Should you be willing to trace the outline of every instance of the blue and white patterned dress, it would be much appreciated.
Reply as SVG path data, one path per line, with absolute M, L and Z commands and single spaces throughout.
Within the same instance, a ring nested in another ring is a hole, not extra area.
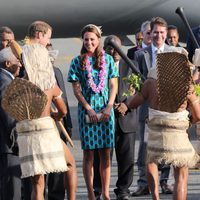
M 88 84 L 87 70 L 83 70 L 81 65 L 79 55 L 72 60 L 68 74 L 68 82 L 78 81 L 81 85 L 82 93 L 87 102 L 89 103 L 93 110 L 97 113 L 107 106 L 108 101 L 109 97 L 109 79 L 119 76 L 118 70 L 114 62 L 113 58 L 109 55 L 105 53 L 106 65 L 106 72 L 105 87 L 100 93 L 96 93 L 92 91 Z M 114 119 L 114 112 L 112 107 L 109 121 L 105 122 L 99 122 L 95 124 L 93 123 L 86 123 L 86 118 L 85 116 L 87 113 L 83 107 L 80 102 L 78 105 L 78 113 L 79 127 L 80 137 L 82 145 L 82 149 L 93 149 L 110 148 L 114 147 L 114 134 L 115 130 Z M 99 71 L 94 68 L 92 70 L 92 74 L 95 84 L 98 85 L 99 81 L 98 75 Z M 95 57 L 89 57 L 89 60 L 92 66 L 94 66 L 95 61 Z

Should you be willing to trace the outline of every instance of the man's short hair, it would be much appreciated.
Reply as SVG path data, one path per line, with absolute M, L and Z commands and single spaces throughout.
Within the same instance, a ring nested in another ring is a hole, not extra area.
M 142 23 L 141 28 L 141 32 L 143 33 L 146 29 L 147 26 L 150 26 L 150 21 L 146 21 Z
M 34 38 L 36 37 L 36 33 L 40 32 L 44 34 L 46 34 L 49 29 L 52 30 L 52 27 L 47 23 L 43 21 L 36 21 L 34 22 L 29 26 L 28 31 L 28 35 L 30 38 Z
M 0 37 L 3 33 L 12 34 L 14 35 L 13 31 L 9 28 L 10 27 L 5 26 L 1 26 L 3 27 L 0 27 Z
M 3 49 L 0 51 L 0 63 L 2 63 L 6 61 L 12 61 L 13 59 L 17 59 L 16 58 L 12 51 L 10 47 L 7 47 Z
M 174 25 L 168 25 L 168 30 L 176 30 L 178 33 L 178 28 Z
M 151 20 L 150 25 L 152 31 L 154 27 L 154 25 L 158 25 L 164 27 L 166 27 L 167 30 L 168 28 L 167 22 L 162 18 L 160 17 L 153 17 Z

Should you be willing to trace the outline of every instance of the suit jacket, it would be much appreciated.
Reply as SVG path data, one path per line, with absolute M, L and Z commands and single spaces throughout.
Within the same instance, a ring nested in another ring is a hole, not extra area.
M 190 35 L 188 33 L 187 40 L 187 50 L 189 54 L 188 55 L 190 61 L 192 62 L 192 58 L 195 52 L 196 47 L 192 40 Z M 200 45 L 200 25 L 198 26 L 197 26 L 193 28 L 192 27 L 192 31 L 196 39 L 198 44 Z
M 121 60 L 119 64 L 119 73 L 120 77 L 118 79 L 118 87 L 117 102 L 125 102 L 126 104 L 127 98 L 126 96 L 122 96 L 124 95 L 122 94 L 128 90 L 128 86 L 123 79 L 125 77 L 126 77 L 132 73 L 132 71 L 130 67 L 128 67 L 126 63 L 121 59 Z M 118 117 L 117 120 L 118 122 L 120 127 L 124 133 L 136 132 L 137 128 L 138 120 L 137 115 L 138 117 L 137 110 L 135 109 L 133 110 L 130 111 L 132 112 L 128 112 L 127 115 L 126 115 L 122 117 Z
M 16 133 L 13 134 L 15 135 L 11 135 L 12 129 L 15 127 L 16 123 L 15 119 L 11 118 L 3 109 L 1 106 L 1 102 L 2 100 L 3 94 L 6 88 L 11 82 L 13 80 L 12 77 L 3 70 L 0 67 L 0 153 L 13 153 L 17 155 L 18 153 L 18 149 L 16 141 Z
M 55 67 L 53 67 L 54 69 L 55 77 L 58 85 L 62 92 L 63 92 L 62 97 L 64 101 L 67 108 L 67 114 L 63 119 L 63 124 L 68 133 L 69 133 L 69 134 L 71 138 L 72 133 L 71 128 L 72 130 L 72 125 L 70 112 L 68 104 L 67 96 L 64 83 L 63 76 L 59 68 Z
M 136 52 L 135 53 L 135 61 L 137 61 L 139 69 L 142 75 L 143 74 L 146 79 L 148 74 L 148 68 L 149 70 L 152 66 L 152 49 L 150 44 L 149 46 L 143 49 L 139 50 Z M 141 122 L 146 120 L 148 116 L 148 102 L 146 101 L 145 103 L 140 106 L 139 115 L 139 121 Z M 164 52 L 172 52 L 176 51 L 176 48 L 172 46 L 165 44 L 164 47 Z
M 133 60 L 135 55 L 135 52 L 139 50 L 140 48 L 138 46 L 134 46 L 136 47 L 133 47 L 129 49 L 128 50 L 127 55 L 129 59 Z

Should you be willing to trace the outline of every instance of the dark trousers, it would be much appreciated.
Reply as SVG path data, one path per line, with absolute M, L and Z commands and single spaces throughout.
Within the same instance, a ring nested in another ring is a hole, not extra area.
M 61 173 L 51 173 L 47 175 L 47 184 L 46 184 L 48 188 L 48 200 L 63 200 L 65 199 L 65 195 L 64 178 L 64 173 L 60 172 Z M 67 125 L 65 125 L 65 127 L 67 131 L 70 136 L 72 135 L 72 129 L 67 127 Z M 61 136 L 62 140 L 66 143 L 66 139 L 64 135 L 62 133 Z
M 134 160 L 135 140 L 135 133 L 123 133 L 123 132 L 119 126 L 116 126 L 115 143 L 115 149 L 117 162 L 118 168 L 118 178 L 116 184 L 116 189 L 113 191 L 117 194 L 115 195 L 122 194 L 129 194 L 129 188 L 131 185 L 133 181 L 134 165 Z
M 13 154 L 0 154 L 0 199 L 3 200 L 20 200 L 21 198 L 21 181 L 20 176 L 21 178 L 21 173 L 19 157 Z
M 50 173 L 48 176 L 48 184 L 47 182 L 48 186 L 48 200 L 64 200 L 65 196 L 64 179 L 64 173 Z
M 29 177 L 25 178 L 23 178 L 22 181 L 22 200 L 31 200 L 32 187 L 31 178 Z
M 168 179 L 169 179 L 170 169 L 170 165 L 166 164 L 160 164 L 159 163 L 158 168 L 161 172 L 160 179 L 160 185 L 164 184 L 162 183 L 167 183 Z

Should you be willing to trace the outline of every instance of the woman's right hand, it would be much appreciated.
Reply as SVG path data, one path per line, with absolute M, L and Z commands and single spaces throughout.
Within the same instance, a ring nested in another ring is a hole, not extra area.
M 98 121 L 97 113 L 92 109 L 89 109 L 88 111 L 87 109 L 87 113 L 89 117 L 91 123 L 97 123 Z

